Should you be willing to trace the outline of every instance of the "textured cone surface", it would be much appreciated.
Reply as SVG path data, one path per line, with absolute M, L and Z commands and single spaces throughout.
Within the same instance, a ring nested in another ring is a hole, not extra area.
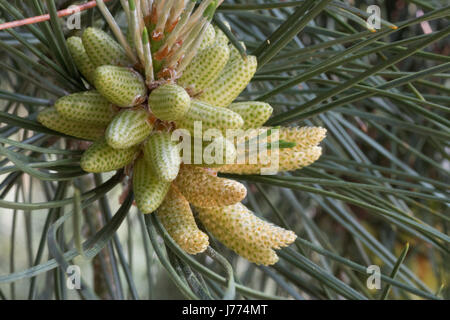
M 293 171 L 309 165 L 318 160 L 321 155 L 322 151 L 321 147 L 316 146 L 299 151 L 296 151 L 292 149 L 280 149 L 278 156 L 278 165 L 276 168 L 276 162 L 272 164 L 270 151 L 265 157 L 258 157 L 257 163 L 253 164 L 249 163 L 248 158 L 246 163 L 227 164 L 219 168 L 218 171 L 223 173 L 242 174 L 261 174 L 261 169 L 274 166 L 277 172 L 286 171 Z
M 262 143 L 273 142 L 275 136 L 277 140 L 282 140 L 295 143 L 295 146 L 288 149 L 296 151 L 302 151 L 318 145 L 326 136 L 327 130 L 322 127 L 283 127 L 279 128 L 269 127 L 261 127 L 257 128 L 252 128 L 245 130 L 244 134 L 238 137 L 237 141 L 238 145 L 243 143 L 259 136 L 259 142 Z M 272 130 L 272 134 L 268 134 L 270 130 Z M 278 132 L 278 135 L 275 135 L 274 132 Z M 231 106 L 236 104 L 232 104 Z
M 150 136 L 146 142 L 144 148 L 144 158 L 150 166 L 157 177 L 162 180 L 170 182 L 174 180 L 178 174 L 181 162 L 180 151 L 178 147 L 171 139 L 171 134 L 167 132 L 156 132 Z
M 185 164 L 190 164 L 209 168 L 214 167 L 221 166 L 228 163 L 233 163 L 236 158 L 237 152 L 235 145 L 224 137 L 220 136 L 211 139 L 210 141 L 205 141 L 198 138 L 198 142 L 192 136 L 189 152 L 190 152 L 190 158 L 188 152 L 182 149 L 182 159 Z M 197 142 L 198 146 L 195 145 Z
M 130 64 L 124 49 L 109 35 L 100 29 L 89 27 L 83 32 L 82 41 L 87 54 L 95 67 L 98 67 L 104 65 L 108 65 L 129 66 Z
M 184 88 L 175 84 L 165 84 L 152 91 L 150 95 L 148 100 L 151 110 L 157 118 L 167 121 L 172 121 L 177 120 L 182 118 L 188 110 L 190 106 L 190 97 Z
M 245 198 L 247 191 L 244 185 L 236 181 L 224 178 L 220 178 L 213 175 L 203 168 L 189 165 L 185 165 L 181 167 L 180 172 L 175 181 L 175 183 L 181 192 L 190 203 L 197 207 L 220 207 L 227 206 L 238 203 Z
M 205 31 L 202 41 L 200 45 L 199 50 L 201 50 L 205 49 L 214 43 L 216 35 L 214 27 L 210 24 L 209 24 Z
M 192 100 L 190 109 L 185 115 L 183 119 L 176 121 L 177 125 L 177 128 L 182 128 L 188 130 L 194 136 L 194 125 L 196 121 L 201 121 L 203 131 L 210 129 L 216 129 L 221 130 L 224 135 L 227 129 L 238 129 L 242 127 L 243 123 L 242 117 L 238 114 L 228 109 L 216 107 L 196 100 Z
M 106 126 L 114 117 L 113 105 L 100 94 L 96 91 L 88 91 L 71 94 L 63 97 L 57 100 L 54 106 L 60 115 L 69 120 L 73 120 L 94 125 L 99 125 Z
M 137 106 L 145 100 L 147 91 L 144 80 L 140 74 L 132 69 L 106 65 L 97 68 L 95 72 L 95 79 L 94 81 L 96 89 L 108 100 L 114 104 L 121 107 L 128 107 Z
M 95 65 L 93 64 L 86 51 L 80 37 L 73 36 L 67 39 L 67 45 L 70 52 L 77 67 L 77 68 L 86 79 L 89 83 L 93 84 L 94 78 Z
M 292 232 L 284 229 L 262 220 L 256 216 L 241 203 L 229 206 L 217 208 L 197 208 L 200 219 L 204 225 L 216 238 L 231 249 L 248 260 L 257 264 L 270 265 L 276 263 L 278 260 L 277 254 L 271 249 L 276 249 L 290 245 L 296 239 L 296 235 Z
M 105 135 L 107 143 L 112 147 L 116 149 L 124 149 L 140 143 L 151 133 L 153 126 L 147 121 L 148 117 L 147 111 L 142 108 L 135 110 L 124 110 L 115 116 L 107 128 Z
M 230 53 L 228 46 L 219 43 L 200 51 L 190 63 L 186 69 L 183 72 L 182 76 L 178 79 L 178 83 L 186 87 L 192 88 L 193 92 L 198 92 L 210 86 L 218 77 L 229 59 Z
M 118 150 L 114 149 L 108 145 L 104 139 L 101 139 L 92 144 L 84 153 L 81 159 L 80 164 L 83 170 L 89 172 L 106 172 L 119 169 L 127 165 L 132 162 L 139 148 L 134 147 Z
M 321 127 L 290 127 L 288 128 L 284 127 L 279 129 L 279 139 L 282 140 L 294 142 L 297 144 L 293 149 L 298 151 L 310 148 L 317 145 L 325 138 L 327 130 Z
M 251 101 L 246 102 L 232 103 L 229 107 L 229 109 L 241 115 L 244 121 L 243 129 L 256 128 L 260 127 L 268 120 L 272 113 L 274 109 L 267 103 L 263 102 Z
M 247 56 L 247 59 L 235 59 L 234 61 L 227 64 L 219 76 L 198 98 L 200 100 L 219 107 L 226 107 L 233 102 L 246 87 L 256 71 L 257 65 L 257 61 L 255 56 Z
M 204 150 L 203 162 L 207 165 L 211 166 L 211 165 L 215 166 L 230 163 L 234 163 L 237 153 L 234 143 L 230 141 L 224 137 L 217 137 L 209 141 L 205 141 Z M 218 150 L 219 154 L 215 154 Z M 212 159 L 208 159 L 209 156 Z
M 104 133 L 105 127 L 99 126 L 93 126 L 89 124 L 66 119 L 59 114 L 55 108 L 49 108 L 45 110 L 40 112 L 37 119 L 40 123 L 46 127 L 51 129 L 65 134 L 71 136 L 84 139 L 93 141 L 99 139 Z
M 160 205 L 164 199 L 170 187 L 170 183 L 162 180 L 153 172 L 149 164 L 142 157 L 135 161 L 133 172 L 133 189 L 137 206 L 141 212 L 145 214 L 154 212 Z
M 188 202 L 176 188 L 172 186 L 166 196 L 163 202 L 157 211 L 157 214 L 161 222 L 167 231 L 177 244 L 185 251 L 190 254 L 195 254 L 203 252 L 209 244 L 208 236 L 197 227 L 194 217 Z

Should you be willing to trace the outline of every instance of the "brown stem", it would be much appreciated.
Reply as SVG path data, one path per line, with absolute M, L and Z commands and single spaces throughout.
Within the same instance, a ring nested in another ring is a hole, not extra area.
M 50 20 L 50 14 L 44 14 L 46 15 L 37 16 L 24 19 L 20 20 L 13 21 L 0 24 L 0 30 L 18 27 L 20 26 L 32 24 Z M 97 5 L 95 1 L 91 1 L 84 4 L 77 5 L 69 9 L 64 9 L 57 12 L 58 17 L 62 17 L 66 16 L 95 7 Z M 104 0 L 105 3 L 111 0 Z

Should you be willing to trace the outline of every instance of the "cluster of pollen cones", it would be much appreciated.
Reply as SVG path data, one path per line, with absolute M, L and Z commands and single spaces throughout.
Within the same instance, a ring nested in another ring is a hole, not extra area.
M 326 129 L 318 127 L 300 127 L 280 128 L 262 127 L 274 111 L 268 103 L 255 101 L 233 102 L 246 87 L 256 71 L 257 61 L 255 56 L 243 57 L 221 30 L 209 23 L 220 1 L 205 0 L 196 5 L 195 1 L 164 0 L 156 1 L 130 1 L 124 10 L 128 20 L 128 35 L 124 36 L 110 20 L 110 26 L 118 41 L 103 31 L 93 28 L 86 28 L 80 37 L 67 38 L 67 44 L 75 63 L 85 82 L 86 90 L 59 98 L 53 107 L 40 112 L 38 119 L 44 126 L 73 137 L 93 142 L 81 157 L 81 167 L 88 172 L 108 172 L 126 167 L 132 169 L 132 184 L 137 207 L 144 214 L 156 213 L 167 231 L 182 249 L 191 254 L 203 252 L 209 246 L 209 238 L 197 225 L 192 209 L 206 230 L 225 245 L 250 261 L 259 264 L 268 265 L 276 263 L 278 258 L 274 250 L 290 244 L 297 238 L 293 232 L 276 226 L 257 217 L 241 203 L 248 193 L 244 185 L 234 180 L 218 177 L 217 173 L 240 174 L 260 174 L 262 168 L 273 164 L 273 155 L 276 150 L 277 171 L 295 170 L 313 163 L 322 155 L 319 144 L 325 137 Z M 219 141 L 232 148 L 231 159 L 239 157 L 238 147 L 265 131 L 266 146 L 278 145 L 263 154 L 257 150 L 253 161 L 248 160 L 210 164 L 201 160 L 192 165 L 184 157 L 172 134 L 177 129 L 183 129 L 196 138 L 203 139 L 203 133 L 210 128 L 223 133 L 231 129 L 246 129 L 247 135 L 229 141 L 222 136 L 203 141 L 207 145 Z M 194 126 L 199 122 L 203 125 L 199 135 Z M 277 138 L 271 133 L 277 129 Z

